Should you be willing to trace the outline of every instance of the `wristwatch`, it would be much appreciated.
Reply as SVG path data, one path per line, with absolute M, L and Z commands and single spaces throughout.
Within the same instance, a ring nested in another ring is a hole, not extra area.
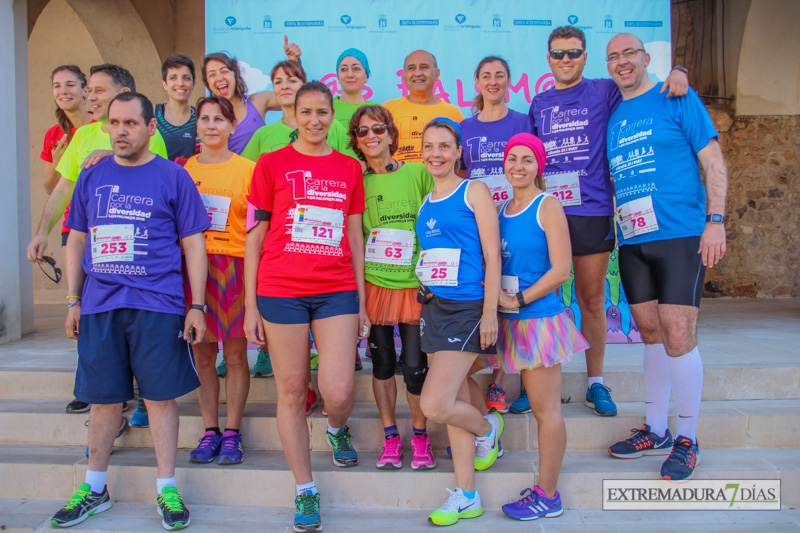
M 207 311 L 207 305 L 191 304 L 189 307 L 190 310 L 198 310 L 204 313 Z
M 688 77 L 689 73 L 688 69 L 680 65 L 676 65 L 670 70 L 678 70 L 685 73 Z
M 709 222 L 717 224 L 724 224 L 726 220 L 726 216 L 724 214 L 716 213 L 710 213 L 712 214 L 708 214 L 706 218 L 706 222 Z
M 527 305 L 524 299 L 522 291 L 516 293 L 516 297 L 519 303 L 519 307 L 522 308 L 526 306 Z

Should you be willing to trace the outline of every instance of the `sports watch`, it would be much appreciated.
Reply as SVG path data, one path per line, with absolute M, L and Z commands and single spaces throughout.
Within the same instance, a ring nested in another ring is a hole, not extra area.
M 191 304 L 189 307 L 190 310 L 198 310 L 204 313 L 206 313 L 207 309 L 207 305 Z
M 726 216 L 724 214 L 716 213 L 710 213 L 712 214 L 708 214 L 706 218 L 706 222 L 709 222 L 717 224 L 724 224 L 726 220 Z

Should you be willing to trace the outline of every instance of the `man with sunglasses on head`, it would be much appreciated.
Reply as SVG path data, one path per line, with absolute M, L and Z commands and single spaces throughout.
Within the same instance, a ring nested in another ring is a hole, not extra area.
M 670 455 L 661 467 L 661 478 L 683 482 L 692 478 L 700 457 L 696 433 L 703 381 L 703 367 L 697 344 L 697 323 L 706 267 L 713 267 L 726 252 L 725 216 L 727 185 L 727 171 L 715 128 L 705 107 L 692 89 L 684 98 L 666 99 L 661 86 L 648 77 L 647 69 L 650 59 L 640 39 L 624 32 L 612 38 L 607 47 L 608 71 L 621 92 L 622 101 L 610 117 L 607 136 L 607 150 L 615 188 L 619 246 L 620 273 L 634 317 L 644 340 L 644 376 L 646 411 L 646 424 L 631 437 L 609 447 L 609 453 L 615 457 L 628 459 L 649 455 Z M 674 395 L 678 436 L 673 440 L 667 426 L 670 391 Z M 698 159 L 705 172 L 705 186 L 701 178 Z
M 585 403 L 597 416 L 615 416 L 618 410 L 610 395 L 611 389 L 604 384 L 603 371 L 607 330 L 605 303 L 605 285 L 610 253 L 615 247 L 613 220 L 613 191 L 606 152 L 606 131 L 609 118 L 621 101 L 620 93 L 612 79 L 587 79 L 582 76 L 587 60 L 586 39 L 582 30 L 571 25 L 555 28 L 549 37 L 547 60 L 555 78 L 555 87 L 535 96 L 529 111 L 534 127 L 534 132 L 546 145 L 548 158 L 545 176 L 548 191 L 556 195 L 562 202 L 568 221 L 572 248 L 575 290 L 581 316 L 580 330 L 591 346 L 586 351 L 588 386 Z M 687 92 L 688 78 L 683 67 L 676 67 L 663 85 L 662 92 L 669 89 L 668 96 L 682 96 Z

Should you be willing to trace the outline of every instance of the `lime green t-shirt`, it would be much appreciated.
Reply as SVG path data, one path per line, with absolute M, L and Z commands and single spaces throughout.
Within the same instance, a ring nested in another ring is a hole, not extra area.
M 57 172 L 70 181 L 76 182 L 81 172 L 80 164 L 95 150 L 112 150 L 111 142 L 109 133 L 102 130 L 102 122 L 92 122 L 77 129 L 74 135 L 56 168 Z M 156 129 L 155 135 L 151 136 L 149 146 L 150 151 L 167 159 L 167 152 L 163 137 Z
M 261 155 L 278 150 L 290 144 L 292 129 L 281 121 L 279 121 L 260 128 L 254 133 L 241 155 L 246 158 L 256 162 Z M 332 148 L 346 155 L 356 158 L 355 153 L 347 147 L 349 142 L 349 137 L 341 125 L 334 121 L 331 125 L 328 133 L 327 142 Z
M 406 163 L 396 171 L 388 174 L 365 174 L 364 179 L 366 209 L 362 216 L 363 231 L 365 238 L 365 246 L 369 247 L 372 229 L 385 228 L 415 231 L 418 212 L 426 195 L 433 189 L 433 178 L 422 163 Z M 411 265 L 398 265 L 366 261 L 365 266 L 365 279 L 374 285 L 391 289 L 416 288 L 419 282 L 414 269 L 420 250 L 419 241 L 415 235 L 412 261 Z
M 358 108 L 367 105 L 380 105 L 375 102 L 367 100 L 363 103 L 359 103 L 357 104 L 345 102 L 340 100 L 339 96 L 333 98 L 333 104 L 335 116 L 335 119 L 343 125 L 346 131 L 349 129 L 349 123 L 352 116 Z

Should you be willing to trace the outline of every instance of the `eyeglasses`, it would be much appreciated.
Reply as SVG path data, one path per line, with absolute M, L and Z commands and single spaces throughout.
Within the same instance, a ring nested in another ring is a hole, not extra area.
M 54 277 L 49 274 L 49 269 L 45 270 L 45 269 L 39 261 L 37 263 L 44 274 L 50 279 L 56 283 L 59 283 L 62 277 L 62 273 L 61 269 L 55 266 L 55 261 L 52 257 L 46 256 L 42 256 L 42 259 L 52 268 Z
M 351 132 L 358 137 L 362 138 L 366 136 L 370 130 L 377 135 L 382 135 L 387 131 L 388 127 L 386 124 L 378 123 L 380 124 L 374 124 L 372 127 L 362 126 L 353 129 Z
M 576 59 L 581 57 L 584 53 L 584 49 L 575 49 L 565 50 L 555 49 L 557 50 L 552 50 L 548 53 L 553 59 L 558 60 L 562 60 L 565 54 L 571 59 Z
M 646 52 L 646 49 L 626 49 L 619 53 L 612 53 L 608 55 L 606 59 L 608 63 L 614 63 L 619 61 L 621 56 L 628 60 L 633 58 L 639 52 Z

